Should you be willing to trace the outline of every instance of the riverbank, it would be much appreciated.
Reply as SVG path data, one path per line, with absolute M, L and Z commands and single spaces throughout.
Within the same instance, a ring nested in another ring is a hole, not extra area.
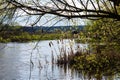
M 0 33 L 0 41 L 1 43 L 14 42 L 27 42 L 32 41 L 47 40 L 54 40 L 62 38 L 67 39 L 68 38 L 72 38 L 73 37 L 71 33 L 69 32 L 61 33 L 63 32 L 53 33 L 36 33 L 38 34 L 34 33 L 22 32 L 15 31 L 13 32 L 3 31 L 1 32 Z

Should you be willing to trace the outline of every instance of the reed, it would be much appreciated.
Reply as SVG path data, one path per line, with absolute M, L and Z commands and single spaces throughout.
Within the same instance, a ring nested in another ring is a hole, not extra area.
M 49 43 L 50 49 L 51 47 L 51 51 L 52 55 L 51 53 L 52 61 L 52 63 L 56 63 L 60 65 L 65 64 L 65 65 L 70 63 L 72 59 L 76 56 L 81 55 L 83 53 L 82 50 L 81 48 L 80 50 L 80 46 L 77 46 L 77 50 L 76 52 L 74 48 L 74 44 L 75 44 L 73 39 L 69 39 L 66 43 L 64 39 L 59 40 L 57 41 L 57 45 L 55 46 L 52 42 Z M 57 46 L 57 49 L 56 47 Z
M 59 65 L 67 65 L 71 68 L 76 70 L 80 72 L 83 71 L 84 73 L 84 74 L 95 77 L 95 78 L 100 79 L 103 77 L 101 76 L 112 76 L 118 73 L 120 73 L 120 54 L 114 51 L 116 50 L 112 49 L 114 47 L 112 47 L 108 49 L 103 52 L 104 51 L 100 51 L 100 53 L 93 53 L 88 50 L 83 50 L 79 47 L 81 46 L 77 46 L 77 49 L 75 53 L 74 48 L 74 47 L 72 44 L 71 46 L 72 40 L 69 40 L 69 49 L 67 49 L 68 47 L 67 48 L 66 44 L 63 39 L 58 42 L 59 56 L 58 54 L 55 60 L 55 57 L 53 54 L 51 55 L 54 56 L 53 58 L 52 56 L 52 60 L 54 60 L 54 64 L 55 63 Z

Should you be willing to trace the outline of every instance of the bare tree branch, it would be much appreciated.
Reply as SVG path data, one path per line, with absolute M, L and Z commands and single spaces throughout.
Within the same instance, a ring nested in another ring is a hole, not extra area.
M 91 19 L 108 18 L 112 18 L 118 20 L 120 20 L 120 15 L 119 10 L 120 12 L 119 8 L 120 0 L 30 0 L 26 1 L 22 0 L 6 0 L 6 2 L 7 2 L 9 6 L 10 5 L 15 6 L 13 7 L 5 6 L 4 8 L 0 8 L 1 11 L 5 10 L 10 9 L 16 8 L 21 10 L 25 12 L 26 14 L 31 15 L 42 15 L 42 16 L 46 14 L 50 14 L 55 15 L 62 17 L 65 17 L 67 19 L 76 18 Z

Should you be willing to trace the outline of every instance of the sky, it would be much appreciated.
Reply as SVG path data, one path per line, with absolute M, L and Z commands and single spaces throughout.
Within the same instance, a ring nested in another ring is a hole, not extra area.
M 70 20 L 64 19 L 62 21 L 58 21 L 62 19 L 61 17 L 57 17 L 53 15 L 46 15 L 42 17 L 38 23 L 33 26 L 54 26 L 52 25 L 57 26 L 62 26 L 77 25 L 85 25 L 86 20 L 82 19 L 79 18 Z M 15 19 L 15 20 L 19 25 L 26 26 L 30 26 L 35 22 L 38 17 L 39 16 L 32 16 L 34 15 L 30 16 L 31 15 L 27 16 L 25 15 L 28 15 L 24 12 L 19 10 L 16 12 L 17 15 Z M 41 0 L 41 4 L 44 4 L 52 6 L 49 4 L 44 3 L 50 0 L 43 0 L 45 1 Z M 79 7 L 81 7 L 78 5 L 80 5 L 78 1 L 79 0 L 74 0 L 76 5 Z M 74 5 L 72 2 L 72 0 L 65 0 L 72 5 Z M 22 16 L 23 17 L 18 17 L 18 16 Z M 26 1 L 31 1 L 29 0 L 28 0 Z M 54 18 L 55 17 L 57 18 Z M 55 19 L 52 19 L 53 18 Z
M 43 16 L 38 23 L 33 26 L 63 26 L 76 25 L 85 25 L 85 20 L 76 18 L 77 19 L 70 19 L 72 20 L 65 19 L 58 17 L 54 18 L 56 17 L 52 15 L 45 15 L 47 16 Z M 30 26 L 34 23 L 37 18 L 36 16 L 32 16 L 28 17 L 24 16 L 25 17 L 20 17 L 15 20 L 19 25 L 24 26 Z M 59 21 L 60 20 L 62 21 Z
M 57 17 L 53 15 L 48 15 L 48 14 L 46 15 L 42 17 L 41 17 L 40 21 L 36 24 L 33 26 L 54 26 L 52 25 L 57 26 L 62 26 L 77 25 L 85 25 L 87 22 L 87 20 L 78 18 L 76 19 L 68 20 L 66 19 L 62 20 L 62 17 Z M 24 12 L 20 10 L 19 10 L 15 13 L 18 14 L 15 19 L 16 23 L 18 23 L 20 25 L 25 26 L 29 26 L 33 25 L 36 20 L 37 20 L 38 16 L 34 16 L 32 15 L 26 16 L 28 15 Z M 81 2 L 80 2 L 81 0 L 66 0 L 67 3 L 73 6 L 75 5 L 76 7 L 81 8 L 86 8 L 84 7 L 86 4 L 87 9 L 92 9 L 96 10 L 97 7 L 98 9 L 98 5 L 96 4 L 96 0 L 91 0 L 93 1 L 89 0 L 82 0 L 83 2 L 84 5 L 83 6 Z M 18 0 L 18 1 L 22 2 L 22 4 L 28 5 L 32 6 L 31 5 L 35 7 L 37 3 L 38 4 L 39 4 L 40 6 L 44 6 L 43 5 L 55 8 L 55 3 L 53 6 L 53 2 L 48 2 L 52 0 Z M 63 8 L 66 6 L 61 6 L 61 4 L 56 4 L 59 5 L 60 5 L 61 8 Z M 36 1 L 36 3 L 35 5 L 34 2 L 31 1 Z M 101 2 L 100 4 L 103 6 L 104 6 Z M 83 12 L 79 14 L 84 14 Z M 18 17 L 18 16 L 22 16 L 23 17 Z M 92 4 L 95 3 L 94 5 Z M 29 11 L 32 12 L 34 11 Z M 74 1 L 74 3 L 72 2 Z M 37 8 L 39 8 L 38 6 Z M 90 14 L 89 12 L 88 14 Z M 57 18 L 54 18 L 55 17 Z M 52 19 L 53 18 L 55 19 Z M 38 3 L 37 2 L 38 1 Z

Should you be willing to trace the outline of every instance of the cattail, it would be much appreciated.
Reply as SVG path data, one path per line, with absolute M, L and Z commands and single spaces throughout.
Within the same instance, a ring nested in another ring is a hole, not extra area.
M 51 42 L 49 42 L 49 46 L 51 47 Z

